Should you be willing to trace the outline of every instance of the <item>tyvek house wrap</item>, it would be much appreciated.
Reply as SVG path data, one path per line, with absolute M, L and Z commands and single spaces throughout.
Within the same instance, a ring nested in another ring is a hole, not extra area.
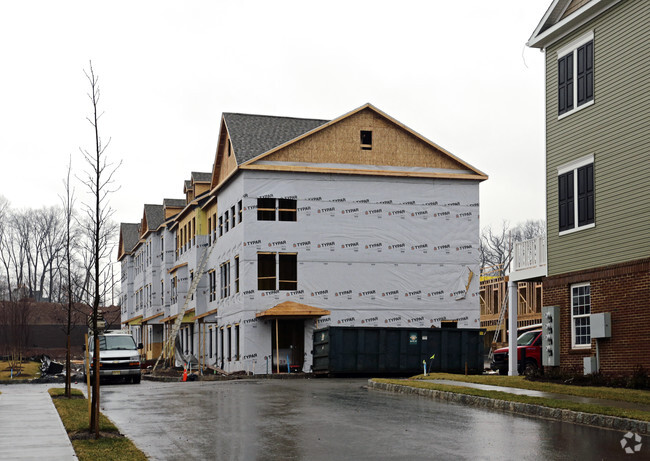
M 247 173 L 243 179 L 243 240 L 235 246 L 219 252 L 222 260 L 240 256 L 240 292 L 224 302 L 219 314 L 218 325 L 240 325 L 241 355 L 239 363 L 223 363 L 228 370 L 244 369 L 264 374 L 271 351 L 272 321 L 258 319 L 254 315 L 285 301 L 293 301 L 331 311 L 331 315 L 305 321 L 305 372 L 311 369 L 312 329 L 328 326 L 439 327 L 442 320 L 456 320 L 461 328 L 480 327 L 478 260 L 479 226 L 478 185 L 475 181 L 296 174 Z M 297 253 L 298 287 L 293 291 L 257 291 L 258 252 Z M 297 222 L 257 221 L 257 197 L 297 199 Z

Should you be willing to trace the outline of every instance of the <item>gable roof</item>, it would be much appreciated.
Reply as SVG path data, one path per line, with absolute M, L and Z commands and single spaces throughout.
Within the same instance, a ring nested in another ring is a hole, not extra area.
M 275 152 L 329 127 L 338 123 L 364 110 L 369 110 L 404 130 L 416 138 L 432 147 L 467 170 L 467 173 L 422 173 L 421 176 L 438 177 L 453 177 L 465 179 L 471 179 L 484 180 L 488 178 L 486 174 L 464 161 L 449 152 L 390 116 L 369 103 L 367 103 L 362 106 L 296 137 L 283 144 L 277 146 L 257 157 L 249 160 L 240 167 L 247 168 L 256 168 L 252 163 L 260 160 L 274 153 Z M 334 173 L 338 172 L 366 174 L 380 174 L 399 175 L 405 173 L 398 170 L 386 171 L 382 172 L 377 170 L 345 170 L 332 168 L 327 171 Z
M 328 122 L 327 120 L 269 116 L 261 115 L 251 115 L 235 113 L 223 113 L 223 119 L 232 143 L 233 150 L 238 166 L 268 151 L 318 127 Z
M 211 182 L 212 177 L 212 173 L 210 172 L 191 172 L 191 182 L 195 183 L 198 182 L 208 183 Z
M 163 199 L 163 207 L 183 208 L 186 204 L 186 200 L 184 199 L 172 199 L 167 198 Z
M 118 262 L 125 254 L 130 254 L 133 249 L 139 241 L 139 224 L 135 223 L 120 223 L 120 234 L 118 250 Z
M 241 169 L 286 171 L 387 176 L 409 176 L 413 177 L 467 179 L 481 181 L 487 179 L 487 175 L 368 103 L 333 120 L 311 119 L 230 113 L 224 113 L 222 117 L 217 151 L 212 174 L 211 195 L 215 195 L 220 188 Z M 374 164 L 365 164 L 350 162 L 348 167 L 320 168 L 314 165 L 293 166 L 289 165 L 265 165 L 257 162 L 274 153 L 319 132 L 364 110 L 369 110 L 436 151 L 441 159 L 447 159 L 443 163 L 456 165 L 451 170 L 423 171 L 420 165 L 402 168 L 386 165 L 376 168 Z M 225 175 L 221 171 L 226 140 L 229 137 L 232 144 L 234 160 Z
M 144 204 L 144 216 L 146 219 L 147 228 L 142 230 L 143 234 L 149 231 L 155 231 L 164 221 L 164 210 L 163 205 L 151 204 Z
M 527 42 L 527 46 L 537 48 L 544 48 L 558 40 L 577 27 L 585 23 L 612 6 L 620 2 L 622 0 L 553 0 L 540 22 Z

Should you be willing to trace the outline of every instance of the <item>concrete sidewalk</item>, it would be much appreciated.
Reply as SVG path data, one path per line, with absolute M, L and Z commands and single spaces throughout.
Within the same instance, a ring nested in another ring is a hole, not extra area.
M 0 386 L 0 459 L 8 460 L 77 460 L 74 450 L 47 389 L 61 384 L 13 384 Z
M 650 412 L 650 406 L 637 403 L 616 400 L 593 398 L 565 394 L 544 392 L 540 391 L 517 388 L 464 382 L 444 379 L 435 379 L 433 380 L 421 380 L 425 382 L 432 382 L 442 384 L 492 391 L 498 391 L 512 394 L 548 398 L 567 401 L 626 409 L 632 409 Z

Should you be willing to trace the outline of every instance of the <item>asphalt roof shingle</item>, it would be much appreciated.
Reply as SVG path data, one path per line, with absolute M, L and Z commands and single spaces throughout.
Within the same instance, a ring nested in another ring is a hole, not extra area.
M 149 204 L 144 204 L 144 212 L 146 217 L 148 229 L 146 230 L 156 230 L 164 221 L 164 210 L 163 205 Z
M 120 232 L 125 253 L 130 253 L 138 242 L 139 240 L 139 224 L 135 223 L 120 223 Z
M 223 115 L 227 129 L 231 139 L 236 159 L 239 165 L 322 125 L 329 122 L 328 120 L 308 119 L 232 113 L 224 113 Z
M 211 182 L 212 178 L 212 173 L 210 172 L 191 172 L 191 177 L 193 182 Z
M 163 207 L 177 207 L 184 208 L 186 204 L 186 200 L 184 199 L 171 199 L 167 198 L 163 200 Z

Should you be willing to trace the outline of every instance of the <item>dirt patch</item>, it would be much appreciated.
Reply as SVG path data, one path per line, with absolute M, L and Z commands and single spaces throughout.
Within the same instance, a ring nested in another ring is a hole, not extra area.
M 73 432 L 69 432 L 68 435 L 71 440 L 86 440 L 95 439 L 95 434 L 87 431 L 77 431 Z M 107 438 L 111 439 L 124 438 L 125 436 L 119 432 L 115 432 L 99 431 L 100 438 Z

